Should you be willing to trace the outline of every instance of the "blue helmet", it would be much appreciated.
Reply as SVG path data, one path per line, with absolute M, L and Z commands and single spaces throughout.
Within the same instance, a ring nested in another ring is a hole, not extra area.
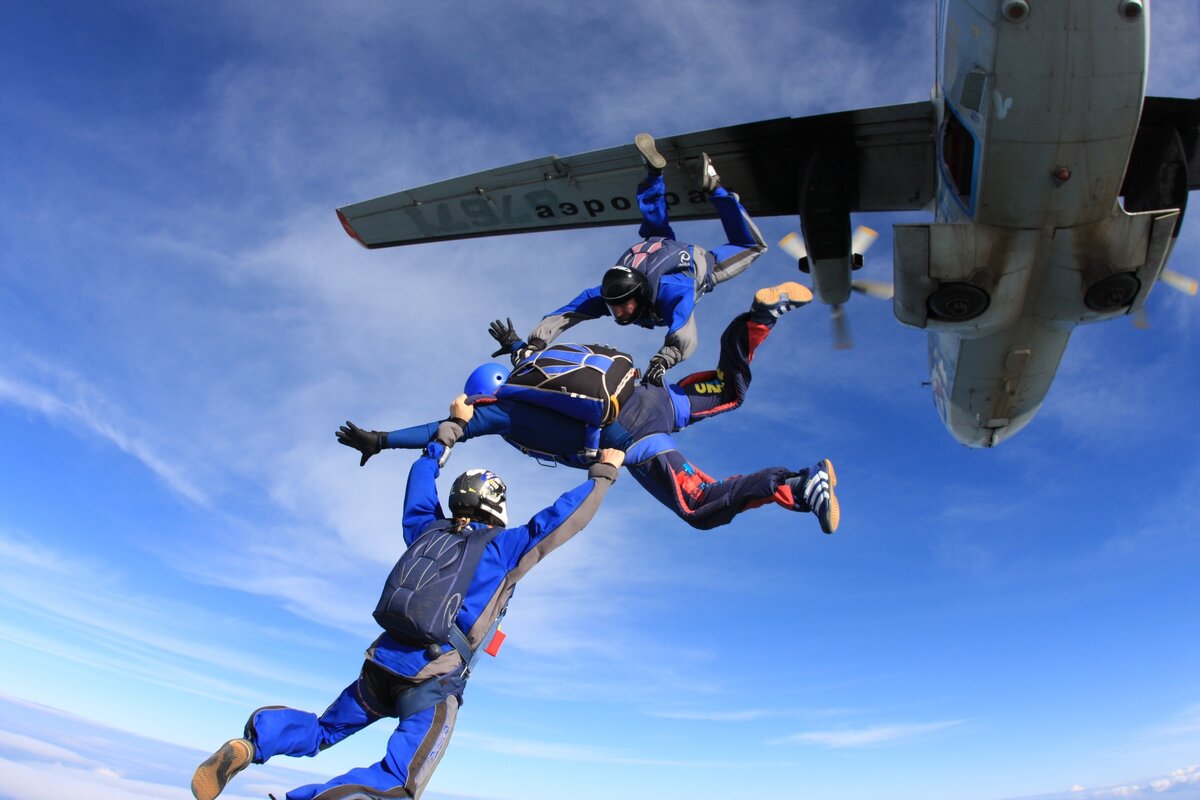
M 509 368 L 493 362 L 489 362 L 482 365 L 474 370 L 466 380 L 463 391 L 469 396 L 478 395 L 492 395 L 504 382 L 511 372 Z

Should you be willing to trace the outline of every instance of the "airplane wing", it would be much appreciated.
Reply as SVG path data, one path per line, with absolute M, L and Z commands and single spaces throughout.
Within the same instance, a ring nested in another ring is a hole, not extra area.
M 922 209 L 933 199 L 935 188 L 934 110 L 929 101 L 799 118 L 783 118 L 655 139 L 658 149 L 668 161 L 665 173 L 673 221 L 714 217 L 714 210 L 699 191 L 689 191 L 694 184 L 687 168 L 703 151 L 710 155 L 725 187 L 737 192 L 751 216 L 798 214 L 801 169 L 817 150 L 844 168 L 851 211 L 885 211 Z M 638 223 L 642 219 L 636 203 L 636 186 L 646 172 L 633 143 L 562 158 L 550 156 L 420 187 L 339 208 L 337 214 L 348 234 L 368 248 L 534 231 Z
M 1183 156 L 1188 167 L 1187 174 L 1188 185 L 1190 190 L 1200 189 L 1200 99 L 1192 99 L 1149 96 L 1145 98 L 1139 131 L 1158 128 L 1173 128 L 1178 132 Z
M 1190 191 L 1200 189 L 1200 100 L 1149 96 L 1144 99 L 1137 135 L 1134 142 L 1121 192 L 1126 210 L 1132 212 L 1174 208 L 1181 209 L 1173 233 L 1177 237 L 1181 229 Z

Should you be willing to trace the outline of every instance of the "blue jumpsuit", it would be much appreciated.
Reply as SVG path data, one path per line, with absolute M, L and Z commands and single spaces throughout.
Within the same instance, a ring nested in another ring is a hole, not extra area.
M 798 511 L 790 490 L 782 482 L 799 471 L 783 467 L 774 467 L 717 481 L 693 465 L 678 451 L 671 433 L 702 420 L 741 406 L 751 381 L 751 364 L 756 348 L 767 338 L 776 320 L 759 320 L 744 312 L 733 320 L 723 332 L 718 370 L 693 374 L 676 384 L 663 387 L 640 385 L 618 413 L 616 422 L 602 429 L 600 446 L 627 450 L 626 465 L 642 487 L 696 529 L 709 529 L 730 522 L 737 513 L 772 502 Z M 584 447 L 586 426 L 580 421 L 540 407 L 508 399 L 498 399 L 483 405 L 477 400 L 475 413 L 463 432 L 462 439 L 498 434 L 525 453 L 581 467 L 578 455 Z M 438 431 L 438 421 L 386 433 L 384 448 L 421 448 Z
M 251 714 L 244 735 L 255 745 L 254 763 L 263 763 L 275 755 L 311 756 L 384 717 L 397 717 L 397 698 L 419 682 L 440 676 L 465 677 L 461 655 L 447 643 L 436 657 L 423 646 L 406 645 L 384 632 L 369 647 L 359 678 L 348 686 L 321 716 L 285 707 L 264 707 Z M 534 516 L 527 524 L 505 530 L 487 544 L 456 620 L 472 647 L 477 649 L 510 598 L 516 582 L 547 553 L 564 543 L 588 523 L 617 474 L 611 465 L 598 463 L 589 468 L 589 479 Z M 324 783 L 301 786 L 287 793 L 286 800 L 332 800 L 360 790 L 373 796 L 412 798 L 420 794 L 445 751 L 462 701 L 461 691 L 443 696 L 435 705 L 399 719 L 381 762 L 354 770 Z M 445 450 L 442 443 L 432 441 L 410 469 L 405 497 L 402 532 L 408 546 L 431 525 L 444 518 L 434 482 L 439 473 L 438 459 Z M 441 436 L 453 443 L 459 428 L 451 422 Z
M 695 304 L 701 295 L 711 291 L 716 284 L 740 274 L 768 248 L 761 234 L 734 194 L 719 186 L 709 196 L 722 223 L 728 242 L 709 252 L 698 246 L 679 243 L 676 248 L 663 248 L 656 239 L 676 240 L 669 222 L 664 180 L 660 175 L 645 180 L 638 187 L 638 202 L 644 219 L 638 232 L 644 241 L 634 245 L 619 259 L 619 263 L 659 277 L 651 290 L 652 302 L 634 321 L 645 328 L 668 327 L 668 332 L 657 355 L 664 357 L 668 368 L 690 356 L 696 348 L 697 336 L 694 314 Z M 547 315 L 531 333 L 529 339 L 550 343 L 565 330 L 581 321 L 612 315 L 597 286 L 585 290 L 567 304 Z M 654 264 L 669 251 L 677 261 L 670 264 Z

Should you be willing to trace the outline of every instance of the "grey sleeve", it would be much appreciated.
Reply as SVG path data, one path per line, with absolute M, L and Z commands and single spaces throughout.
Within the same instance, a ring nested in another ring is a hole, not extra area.
M 663 344 L 657 354 L 662 356 L 667 362 L 667 367 L 671 368 L 688 357 L 695 352 L 698 342 L 698 335 L 694 313 L 682 327 L 666 336 Z
M 539 339 L 548 344 L 555 340 L 561 333 L 580 322 L 595 318 L 588 315 L 575 312 L 569 312 L 561 314 L 553 314 L 546 317 L 537 325 L 529 335 L 527 341 Z
M 460 420 L 453 419 L 443 421 L 439 425 L 433 440 L 442 444 L 448 448 L 453 447 L 456 442 L 461 438 L 464 432 L 464 426 Z
M 589 524 L 595 515 L 608 490 L 617 479 L 618 469 L 606 463 L 598 462 L 589 466 L 588 475 L 593 484 L 592 489 L 579 505 L 552 530 L 523 555 L 506 579 L 507 583 L 516 583 L 535 565 L 550 552 L 562 545 Z

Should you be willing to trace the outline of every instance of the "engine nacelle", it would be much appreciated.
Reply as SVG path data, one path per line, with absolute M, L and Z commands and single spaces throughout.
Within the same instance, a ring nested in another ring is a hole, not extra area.
M 1028 282 L 1037 253 L 1038 232 L 1006 229 L 974 224 L 937 223 L 931 224 L 898 225 L 893 228 L 894 285 L 893 311 L 902 324 L 934 331 L 951 331 L 963 338 L 981 337 L 1010 324 L 1020 315 L 1024 305 Z

